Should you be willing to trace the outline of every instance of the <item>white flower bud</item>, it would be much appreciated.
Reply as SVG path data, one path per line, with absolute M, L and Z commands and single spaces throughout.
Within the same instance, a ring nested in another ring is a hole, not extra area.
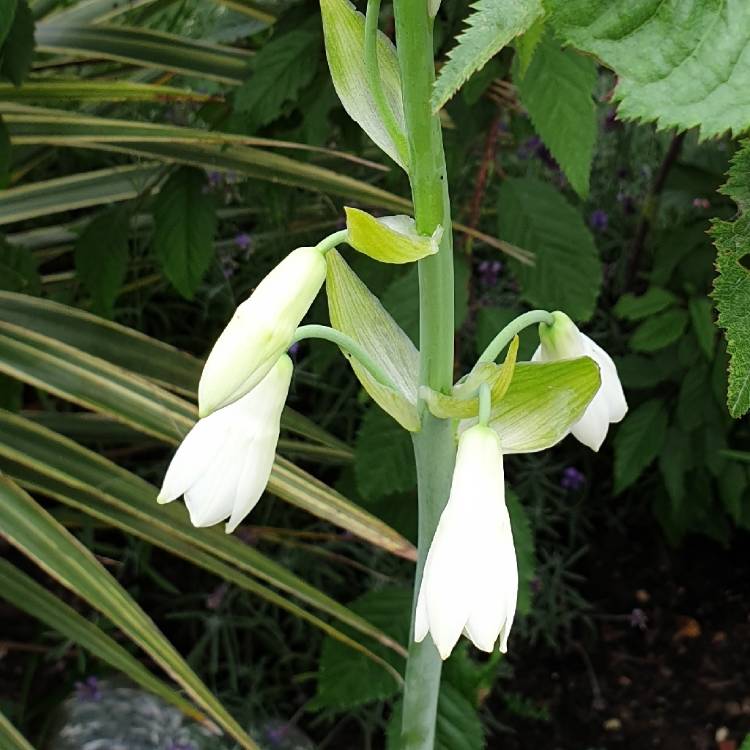
M 197 422 L 180 445 L 167 471 L 158 499 L 159 504 L 169 502 L 184 494 L 191 521 L 197 527 L 211 526 L 229 517 L 226 532 L 231 533 L 257 503 L 268 481 L 273 464 L 280 428 L 280 417 L 287 396 L 293 369 L 292 361 L 285 353 L 254 389 L 235 402 L 216 411 Z
M 532 357 L 532 361 L 544 362 L 588 356 L 600 367 L 601 386 L 584 413 L 583 417 L 571 428 L 571 432 L 579 441 L 593 450 L 598 451 L 608 432 L 609 424 L 621 421 L 627 412 L 627 404 L 615 364 L 609 355 L 591 339 L 580 331 L 566 314 L 559 311 L 552 313 L 555 320 L 552 326 L 540 324 L 540 345 Z
M 462 632 L 481 650 L 492 652 L 499 637 L 501 651 L 505 652 L 515 613 L 518 585 L 518 572 L 509 516 L 505 502 L 503 465 L 499 437 L 492 429 L 478 425 L 468 429 L 461 435 L 449 499 L 441 517 L 426 560 L 418 598 L 415 622 L 415 641 L 422 641 L 429 632 L 442 658 L 448 657 Z
M 238 399 L 256 386 L 291 344 L 296 329 L 322 286 L 326 273 L 326 262 L 320 251 L 312 247 L 303 247 L 293 251 L 264 278 L 249 298 L 238 307 L 232 319 L 217 340 L 205 364 L 199 385 L 199 414 L 204 416 Z

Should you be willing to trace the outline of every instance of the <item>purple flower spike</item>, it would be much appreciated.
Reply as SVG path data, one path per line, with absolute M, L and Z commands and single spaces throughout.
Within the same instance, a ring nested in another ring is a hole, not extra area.
M 76 695 L 77 699 L 82 702 L 92 701 L 95 702 L 101 700 L 102 694 L 98 679 L 94 676 L 90 676 L 84 682 L 75 682 Z
M 235 236 L 234 240 L 234 244 L 241 250 L 249 250 L 252 245 L 253 240 L 250 234 L 242 232 Z
M 568 467 L 563 470 L 563 475 L 560 481 L 560 486 L 564 489 L 571 491 L 578 491 L 585 485 L 586 479 L 584 474 L 574 467 Z
M 479 263 L 478 268 L 482 284 L 486 287 L 495 287 L 498 281 L 500 272 L 502 271 L 502 263 L 499 261 L 483 261 Z
M 602 209 L 597 209 L 592 212 L 589 218 L 589 225 L 596 231 L 601 232 L 607 230 L 609 219 L 608 214 Z

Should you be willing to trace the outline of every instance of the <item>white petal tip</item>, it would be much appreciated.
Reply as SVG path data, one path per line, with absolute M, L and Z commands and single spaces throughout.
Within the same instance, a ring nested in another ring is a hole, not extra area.
M 176 499 L 176 497 L 166 494 L 161 490 L 156 499 L 158 504 L 165 504 L 171 502 Z

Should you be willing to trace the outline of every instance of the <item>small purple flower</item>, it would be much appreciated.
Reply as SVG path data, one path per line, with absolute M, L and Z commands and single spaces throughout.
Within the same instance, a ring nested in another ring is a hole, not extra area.
M 639 608 L 634 608 L 629 616 L 629 623 L 631 627 L 640 629 L 641 630 L 647 630 L 648 617 L 643 610 Z
M 275 744 L 283 742 L 288 736 L 290 732 L 290 728 L 288 724 L 279 723 L 267 728 L 265 733 L 266 735 L 266 739 Z
M 578 491 L 583 487 L 586 481 L 585 475 L 573 466 L 564 469 L 562 477 L 560 481 L 560 486 L 564 489 L 571 491 Z
M 502 271 L 502 262 L 495 260 L 497 261 L 483 261 L 479 263 L 478 267 L 481 283 L 486 287 L 495 287 L 498 281 L 500 272 Z
M 253 241 L 251 235 L 245 232 L 241 232 L 236 235 L 233 240 L 235 245 L 241 250 L 246 251 L 250 249 L 252 245 Z
M 711 207 L 711 203 L 707 198 L 703 197 L 697 197 L 692 200 L 692 206 L 698 209 L 707 210 Z
M 609 110 L 603 122 L 603 127 L 605 131 L 611 131 L 616 129 L 622 124 L 617 118 L 617 113 L 614 108 Z
M 300 346 L 299 342 L 295 342 L 293 343 L 292 343 L 288 350 L 288 353 L 290 357 L 295 358 L 299 351 Z
M 90 676 L 84 681 L 75 683 L 76 696 L 79 701 L 84 702 L 92 701 L 96 702 L 102 699 L 102 694 L 98 679 L 94 676 Z
M 212 188 L 217 188 L 222 184 L 223 180 L 223 176 L 221 172 L 214 171 L 207 172 L 208 185 Z
M 602 209 L 596 209 L 591 214 L 589 218 L 589 223 L 592 229 L 599 232 L 605 231 L 607 229 L 609 220 L 608 214 Z

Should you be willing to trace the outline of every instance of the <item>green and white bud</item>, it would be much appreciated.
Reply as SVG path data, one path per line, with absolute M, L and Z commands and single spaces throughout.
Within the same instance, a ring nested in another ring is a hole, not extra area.
M 628 407 L 615 364 L 609 355 L 591 339 L 581 332 L 565 313 L 557 311 L 552 314 L 554 321 L 552 325 L 542 323 L 539 328 L 540 344 L 532 358 L 533 362 L 551 362 L 576 358 L 585 356 L 591 358 L 600 368 L 601 385 L 580 419 L 571 428 L 570 432 L 581 442 L 597 452 L 608 433 L 609 424 L 621 421 L 627 412 Z
M 321 252 L 313 247 L 302 247 L 293 251 L 264 278 L 249 298 L 238 307 L 233 317 L 214 345 L 205 364 L 199 385 L 199 413 L 202 418 L 235 401 L 253 389 L 273 367 L 292 342 L 296 329 L 320 290 L 326 275 L 326 262 Z

